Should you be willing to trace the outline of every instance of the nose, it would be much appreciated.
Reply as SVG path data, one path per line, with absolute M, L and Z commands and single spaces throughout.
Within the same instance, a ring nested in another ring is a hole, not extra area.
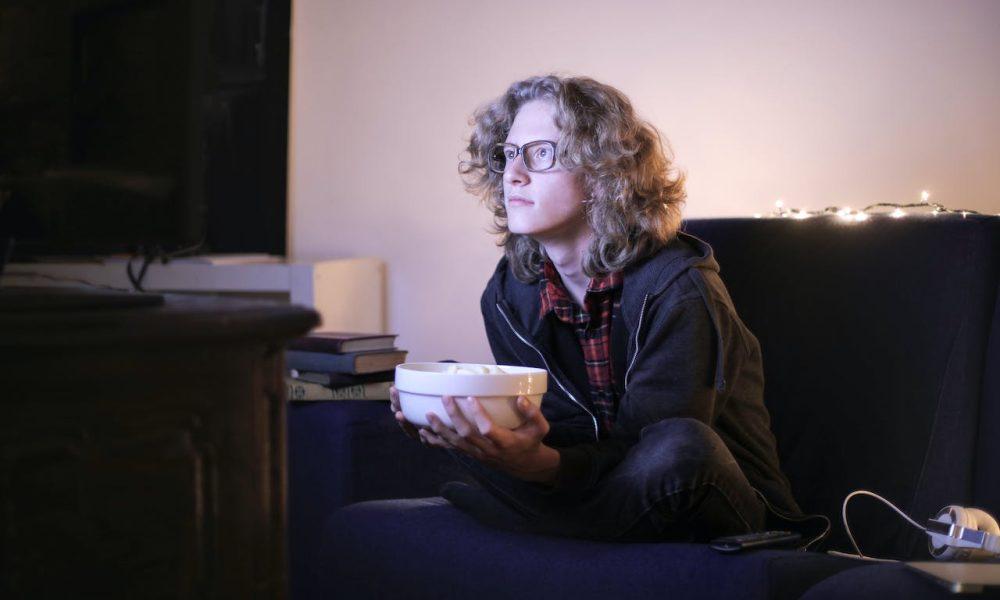
M 513 161 L 508 161 L 505 167 L 503 178 L 507 184 L 518 184 L 522 185 L 528 182 L 529 177 L 529 172 L 526 168 L 524 162 L 523 157 L 520 153 L 515 157 Z

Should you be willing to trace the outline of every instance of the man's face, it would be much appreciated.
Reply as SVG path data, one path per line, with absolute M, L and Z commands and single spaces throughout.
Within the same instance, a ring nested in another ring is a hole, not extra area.
M 512 161 L 508 161 L 503 176 L 504 199 L 508 218 L 508 228 L 512 233 L 527 235 L 540 242 L 575 239 L 588 231 L 583 202 L 586 194 L 579 177 L 561 166 L 558 162 L 550 169 L 542 172 L 531 172 L 526 169 L 522 155 Z M 540 140 L 560 141 L 560 132 L 555 123 L 555 106 L 551 101 L 539 100 L 527 103 L 520 108 L 505 141 L 519 147 L 529 142 Z

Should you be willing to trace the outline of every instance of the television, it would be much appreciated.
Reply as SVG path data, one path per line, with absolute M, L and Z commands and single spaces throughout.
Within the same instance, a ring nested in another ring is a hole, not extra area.
M 179 253 L 246 252 L 285 255 L 289 0 L 5 0 L 0 7 L 0 240 L 7 240 L 7 260 L 32 260 L 41 257 L 74 257 L 120 253 L 171 256 Z

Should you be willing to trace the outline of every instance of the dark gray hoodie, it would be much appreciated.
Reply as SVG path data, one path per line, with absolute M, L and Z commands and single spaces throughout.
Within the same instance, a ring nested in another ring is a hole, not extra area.
M 549 318 L 540 318 L 539 284 L 524 284 L 514 277 L 505 258 L 501 259 L 482 296 L 481 305 L 488 339 L 497 363 L 545 368 L 550 372 L 549 390 L 543 399 L 542 411 L 552 427 L 544 442 L 560 451 L 561 462 L 556 487 L 566 490 L 588 490 L 625 457 L 645 427 L 671 417 L 694 417 L 717 431 L 754 487 L 776 507 L 790 514 L 802 514 L 780 469 L 768 412 L 763 402 L 763 374 L 760 344 L 738 316 L 721 278 L 710 245 L 694 236 L 681 232 L 655 255 L 625 270 L 620 307 L 612 319 L 612 376 L 620 399 L 614 428 L 603 432 L 590 402 L 589 383 L 578 339 L 570 328 L 555 326 Z

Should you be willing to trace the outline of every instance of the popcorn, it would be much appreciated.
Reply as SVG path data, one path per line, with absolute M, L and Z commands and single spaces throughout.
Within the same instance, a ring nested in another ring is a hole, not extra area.
M 503 372 L 498 367 L 487 365 L 454 364 L 449 366 L 445 372 L 449 374 L 498 374 Z

